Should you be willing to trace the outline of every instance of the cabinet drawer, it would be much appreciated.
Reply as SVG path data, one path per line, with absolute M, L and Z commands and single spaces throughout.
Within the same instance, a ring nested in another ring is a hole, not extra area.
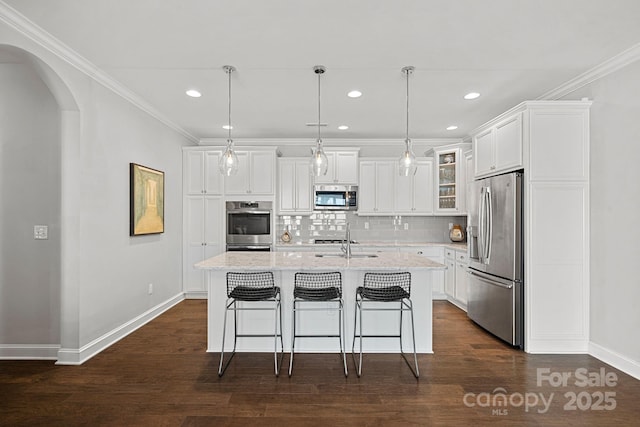
M 450 259 L 455 259 L 455 250 L 447 248 L 445 248 L 445 258 Z
M 462 252 L 458 251 L 456 253 L 456 261 L 464 263 L 467 263 L 468 258 L 466 252 Z

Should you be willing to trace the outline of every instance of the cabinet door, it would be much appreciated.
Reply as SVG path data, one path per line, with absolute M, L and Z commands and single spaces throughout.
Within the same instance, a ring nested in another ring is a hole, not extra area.
M 378 214 L 392 214 L 394 209 L 392 195 L 394 190 L 395 174 L 395 162 L 391 161 L 376 162 L 375 182 L 376 184 L 376 205 L 374 211 Z
M 361 161 L 359 171 L 360 183 L 358 191 L 358 214 L 369 214 L 374 213 L 377 204 L 376 197 L 376 161 Z
M 257 151 L 250 153 L 250 180 L 248 192 L 252 194 L 269 195 L 274 193 L 275 161 L 275 153 L 270 151 Z
M 398 214 L 409 214 L 414 213 L 414 183 L 415 181 L 414 176 L 400 176 L 397 172 L 398 168 L 396 164 L 396 173 L 394 178 L 395 182 L 393 194 L 394 196 L 394 212 Z M 418 170 L 415 175 L 418 175 Z
M 447 266 L 447 270 L 445 272 L 445 292 L 450 298 L 455 298 L 456 265 L 454 260 L 445 259 L 445 265 Z
M 295 182 L 296 174 L 296 162 L 292 160 L 279 159 L 278 164 L 278 198 L 279 202 L 278 209 L 280 213 L 290 213 L 295 212 L 296 204 L 296 180 Z
M 418 167 L 416 174 L 413 178 L 413 203 L 414 213 L 419 214 L 433 214 L 433 203 L 434 199 L 433 194 L 433 163 L 431 159 L 418 160 Z
M 304 214 L 309 214 L 313 211 L 312 179 L 309 170 L 309 163 L 308 159 L 295 161 L 295 201 L 297 213 Z
M 223 176 L 219 170 L 219 162 L 222 152 L 218 151 L 206 151 L 204 154 L 204 162 L 205 166 L 204 173 L 204 192 L 208 194 L 222 194 L 223 186 Z
M 495 129 L 494 148 L 494 165 L 496 170 L 503 170 L 522 166 L 522 112 L 508 120 L 497 125 Z
M 467 262 L 456 261 L 455 288 L 455 299 L 464 304 L 465 305 L 467 304 L 468 284 Z
M 440 151 L 435 150 L 435 160 L 437 170 L 435 174 L 436 186 L 435 190 L 436 194 L 435 212 L 441 214 L 456 214 L 460 212 L 460 202 L 462 194 L 461 187 L 464 183 L 461 179 L 460 166 L 463 163 L 461 159 L 461 150 L 457 148 Z
M 478 177 L 479 176 L 489 174 L 495 168 L 494 161 L 493 146 L 494 148 L 493 139 L 494 136 L 493 129 L 489 129 L 473 137 L 473 149 L 474 169 L 475 171 L 474 176 Z
M 246 151 L 235 151 L 239 161 L 237 175 L 227 176 L 224 179 L 225 194 L 248 194 L 250 187 L 250 170 L 249 153 Z
M 218 197 L 206 196 L 204 199 L 204 226 L 203 241 L 206 246 L 214 248 L 213 250 L 219 251 L 220 248 L 224 247 L 225 243 L 224 223 L 223 218 L 224 214 L 222 197 Z
M 317 184 L 332 184 L 336 182 L 336 152 L 329 152 L 325 151 L 328 161 L 328 169 L 326 175 L 316 176 L 313 181 Z
M 196 291 L 204 291 L 204 278 L 205 276 L 203 271 L 195 268 L 194 264 L 202 260 L 204 256 L 204 242 L 203 238 L 204 232 L 204 196 L 187 196 L 185 199 L 185 218 L 184 249 L 183 284 L 183 288 L 185 292 Z
M 335 152 L 335 182 L 342 184 L 358 185 L 358 152 Z

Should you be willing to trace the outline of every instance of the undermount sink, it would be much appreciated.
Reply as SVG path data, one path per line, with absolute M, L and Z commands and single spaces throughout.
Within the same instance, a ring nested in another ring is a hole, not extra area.
M 321 254 L 315 254 L 316 257 L 332 257 L 336 258 L 339 257 L 343 258 L 347 258 L 348 257 L 344 254 L 329 253 L 325 254 L 319 253 Z M 350 258 L 374 258 L 379 256 L 376 254 L 352 254 Z

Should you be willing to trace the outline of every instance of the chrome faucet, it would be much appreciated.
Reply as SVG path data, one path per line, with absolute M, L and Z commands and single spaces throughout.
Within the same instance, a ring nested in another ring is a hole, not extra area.
M 345 257 L 350 259 L 352 255 L 351 248 L 350 226 L 350 224 L 346 222 L 346 229 L 345 242 L 342 243 L 341 248 L 342 252 L 343 252 Z

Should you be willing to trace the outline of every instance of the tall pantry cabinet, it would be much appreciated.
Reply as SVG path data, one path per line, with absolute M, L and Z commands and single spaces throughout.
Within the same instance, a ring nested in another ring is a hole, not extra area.
M 223 177 L 218 171 L 218 162 L 222 152 L 209 149 L 191 149 L 183 151 L 183 192 L 184 196 L 183 207 L 183 287 L 187 298 L 206 298 L 207 273 L 193 267 L 195 263 L 224 252 L 223 219 L 224 211 L 223 188 Z

